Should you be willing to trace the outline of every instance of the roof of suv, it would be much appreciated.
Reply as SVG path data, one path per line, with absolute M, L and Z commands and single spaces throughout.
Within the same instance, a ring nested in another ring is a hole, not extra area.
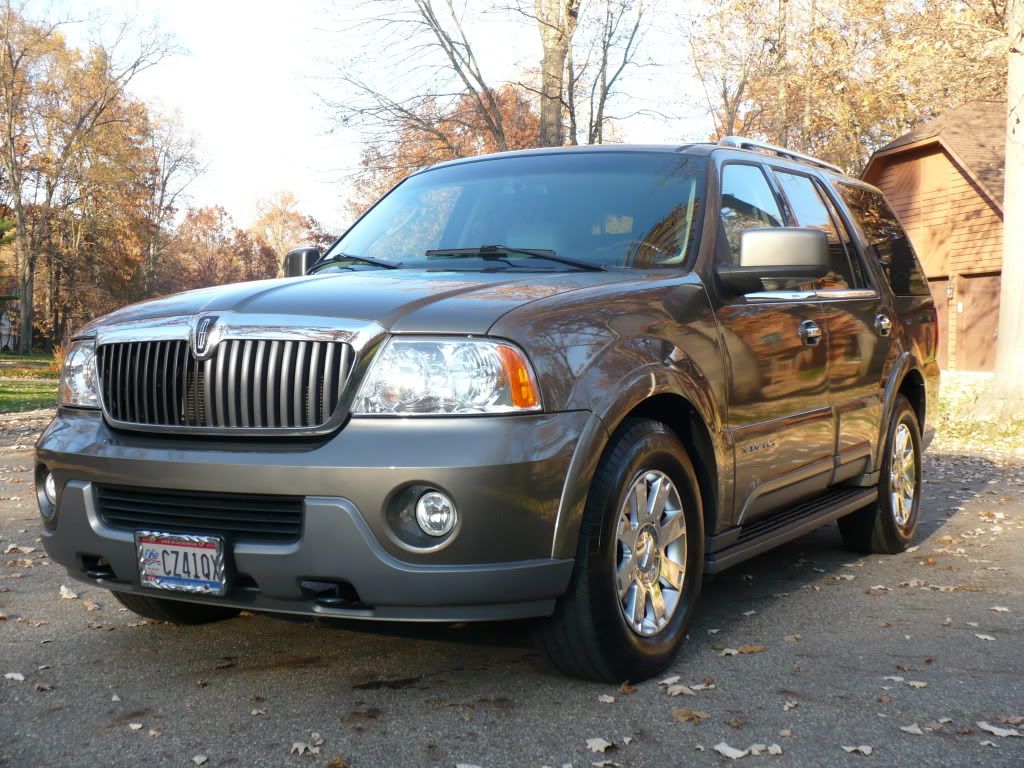
M 609 144 L 550 147 L 513 150 L 445 161 L 431 166 L 425 170 L 501 158 L 524 157 L 551 154 L 590 154 L 633 152 L 638 153 L 677 153 L 706 156 L 717 150 L 722 150 L 754 156 L 763 161 L 766 157 L 789 162 L 841 176 L 848 176 L 832 166 L 815 158 L 805 158 L 796 153 L 788 154 L 769 154 L 765 151 L 732 144 L 708 142 L 694 142 L 679 144 Z M 747 142 L 751 148 L 759 145 L 753 142 Z

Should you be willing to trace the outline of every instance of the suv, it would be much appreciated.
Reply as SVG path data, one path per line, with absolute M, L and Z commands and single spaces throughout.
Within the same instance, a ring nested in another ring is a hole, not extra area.
M 216 287 L 132 305 L 88 324 L 76 337 L 63 367 L 58 413 L 37 444 L 36 484 L 46 551 L 76 578 L 111 590 L 121 603 L 142 616 L 186 624 L 230 618 L 242 609 L 364 620 L 461 621 L 536 618 L 538 644 L 560 671 L 599 680 L 643 679 L 666 668 L 684 637 L 705 577 L 835 520 L 847 545 L 861 552 L 896 553 L 908 546 L 918 521 L 924 451 L 938 389 L 937 312 L 906 234 L 879 191 L 812 157 L 734 137 L 715 144 L 565 148 L 506 153 L 445 163 L 412 175 L 381 199 L 323 254 L 304 248 L 287 256 L 289 278 Z

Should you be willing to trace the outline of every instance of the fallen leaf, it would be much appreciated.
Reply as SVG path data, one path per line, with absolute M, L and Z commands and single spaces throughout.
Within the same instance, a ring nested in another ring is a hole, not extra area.
M 724 657 L 727 656 L 734 656 L 739 655 L 739 651 L 735 649 L 731 648 L 725 648 L 720 651 L 719 655 Z
M 636 688 L 629 681 L 625 681 L 618 687 L 618 692 L 624 695 L 631 695 L 636 692 Z
M 111 701 L 114 702 L 119 702 L 121 701 L 121 697 L 117 694 L 113 694 L 111 697 Z
M 603 694 L 598 696 L 598 701 L 602 703 L 614 703 L 616 699 L 612 696 Z
M 871 755 L 874 749 L 869 745 L 859 745 L 857 746 L 843 746 L 842 748 L 848 753 L 857 753 L 865 755 Z
M 663 685 L 667 686 L 672 685 L 678 683 L 680 679 L 680 675 L 673 675 L 660 681 L 658 685 Z
M 982 746 L 986 746 L 995 747 L 998 745 L 996 743 L 990 740 L 983 740 L 979 743 L 981 747 Z
M 917 723 L 907 726 L 901 726 L 900 730 L 906 733 L 914 735 L 924 735 L 922 730 Z
M 792 737 L 792 730 L 788 728 L 779 731 L 778 734 L 781 737 Z
M 992 612 L 1003 613 L 1009 612 L 1009 608 L 1002 606 L 993 606 L 989 608 Z
M 760 653 L 766 650 L 765 645 L 755 644 L 746 644 L 740 646 L 737 650 L 739 654 L 753 654 Z
M 128 726 L 130 730 L 134 731 L 138 731 L 143 728 L 143 724 L 135 722 L 136 723 L 129 723 Z
M 694 690 L 685 685 L 678 684 L 676 685 L 671 685 L 667 687 L 666 692 L 668 696 L 677 696 L 681 695 L 690 696 L 696 695 Z
M 61 585 L 59 594 L 61 599 L 78 599 L 79 595 L 64 585 Z
M 922 689 L 927 687 L 927 683 L 922 681 L 908 681 L 907 684 L 910 687 L 917 689 Z
M 612 742 L 610 742 L 603 738 L 597 737 L 586 739 L 586 745 L 589 750 L 595 753 L 604 753 L 606 750 L 615 746 Z
M 148 736 L 153 737 L 157 737 L 161 736 L 161 731 L 153 729 L 148 730 Z
M 720 754 L 733 760 L 737 760 L 746 756 L 749 754 L 749 750 L 740 750 L 731 746 L 724 742 L 720 742 L 712 748 Z
M 783 749 L 779 744 L 773 743 L 767 747 L 768 754 L 775 756 L 782 755 L 783 753 Z
M 90 599 L 87 598 L 82 601 L 82 604 L 88 612 L 92 612 L 100 610 L 101 606 Z
M 742 613 L 743 617 L 748 617 L 752 616 L 756 614 L 756 610 L 749 610 Z
M 896 682 L 902 682 L 906 679 L 901 676 L 891 675 L 893 676 L 887 676 L 883 677 L 883 680 L 891 681 Z
M 788 635 L 783 638 L 785 642 L 799 642 L 802 638 L 802 636 L 798 634 L 794 634 L 792 635 Z
M 37 683 L 34 687 L 37 693 L 41 693 L 46 692 L 52 690 L 53 686 L 52 684 Z
M 985 721 L 978 721 L 976 724 L 980 729 L 999 737 L 1022 737 L 1024 735 L 1015 729 L 1011 728 L 1001 728 L 997 726 L 994 726 Z
M 783 706 L 783 711 L 787 712 L 798 707 L 799 703 L 796 701 L 786 701 Z
M 204 765 L 208 760 L 208 756 L 201 754 L 199 754 L 192 757 L 192 761 L 195 765 L 199 766 Z
M 954 622 L 951 617 L 946 617 L 944 621 L 943 622 L 943 626 L 951 626 L 955 623 Z
M 5 679 L 13 681 L 21 682 L 25 680 L 24 674 L 17 672 L 9 672 L 5 674 Z
M 250 715 L 254 717 L 266 715 L 266 711 L 262 709 L 252 709 Z
M 995 641 L 995 637 L 987 634 L 979 633 L 975 633 L 975 635 L 978 639 L 986 641 Z
M 293 742 L 290 749 L 289 754 L 297 754 L 301 756 L 304 754 L 319 755 L 320 749 L 318 746 L 303 742 Z
M 698 724 L 704 720 L 708 719 L 710 716 L 707 712 L 682 709 L 674 709 L 671 714 L 675 718 L 681 721 L 690 722 L 694 724 Z

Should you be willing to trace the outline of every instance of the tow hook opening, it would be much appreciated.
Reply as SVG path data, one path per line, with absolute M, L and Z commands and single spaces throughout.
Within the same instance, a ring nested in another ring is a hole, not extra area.
M 81 555 L 83 571 L 88 578 L 100 580 L 116 580 L 116 575 L 111 565 L 107 560 L 100 556 L 90 555 Z
M 299 584 L 303 594 L 307 599 L 314 599 L 321 607 L 339 609 L 368 609 L 369 607 L 361 601 L 357 591 L 351 583 L 343 580 L 331 581 L 308 579 L 302 579 Z

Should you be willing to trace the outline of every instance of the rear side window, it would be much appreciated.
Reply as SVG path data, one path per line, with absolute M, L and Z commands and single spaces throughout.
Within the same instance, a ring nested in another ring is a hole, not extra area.
M 817 229 L 825 232 L 828 242 L 829 273 L 815 281 L 815 289 L 846 289 L 861 287 L 854 275 L 845 245 L 839 234 L 836 223 L 825 204 L 821 191 L 809 176 L 776 170 L 775 174 L 789 203 L 797 223 L 800 227 Z
M 853 214 L 868 245 L 868 256 L 878 260 L 895 296 L 929 295 L 927 280 L 914 253 L 908 237 L 881 194 L 864 188 L 839 182 L 838 191 Z

